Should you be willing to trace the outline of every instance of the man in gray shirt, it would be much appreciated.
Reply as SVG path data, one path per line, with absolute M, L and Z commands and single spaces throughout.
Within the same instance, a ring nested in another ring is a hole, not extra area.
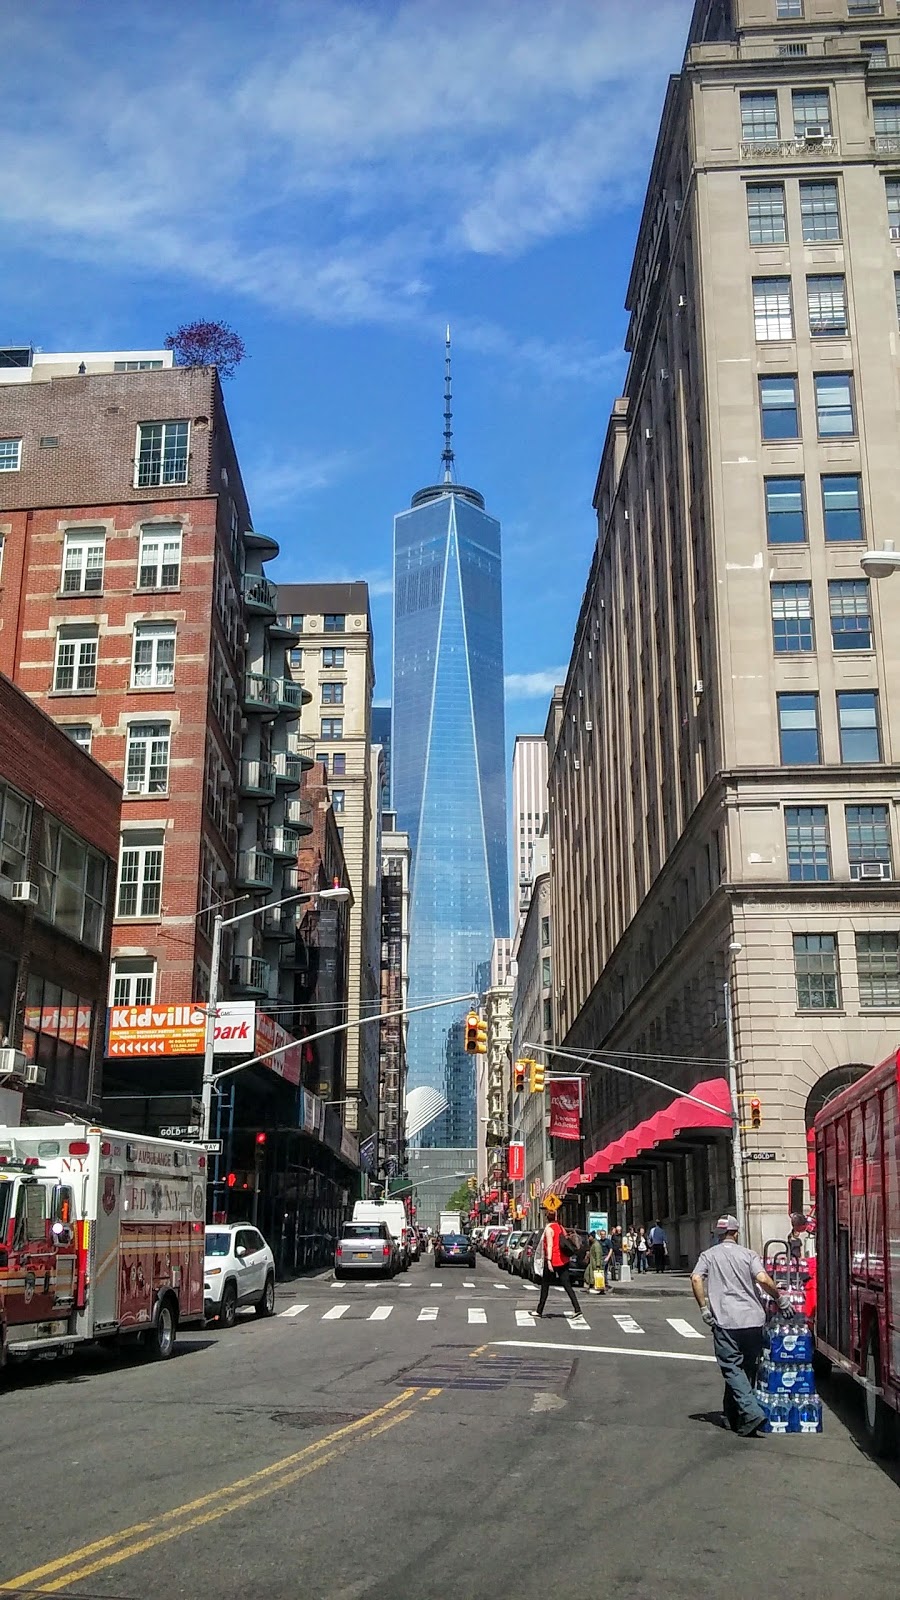
M 700 1254 L 690 1282 L 703 1319 L 711 1329 L 716 1357 L 725 1380 L 724 1409 L 726 1423 L 732 1430 L 746 1437 L 756 1434 L 767 1419 L 754 1393 L 758 1365 L 763 1349 L 766 1314 L 760 1288 L 766 1292 L 786 1315 L 793 1315 L 790 1303 L 781 1297 L 759 1254 L 739 1244 L 737 1218 L 726 1214 L 715 1224 L 720 1243 Z

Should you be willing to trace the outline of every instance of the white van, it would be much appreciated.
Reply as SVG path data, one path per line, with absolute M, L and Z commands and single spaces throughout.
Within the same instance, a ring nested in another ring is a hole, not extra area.
M 377 1222 L 385 1221 L 397 1248 L 401 1271 L 407 1270 L 410 1263 L 410 1254 L 407 1242 L 406 1231 L 409 1225 L 404 1204 L 398 1200 L 377 1201 L 371 1200 L 358 1200 L 354 1205 L 352 1221 Z

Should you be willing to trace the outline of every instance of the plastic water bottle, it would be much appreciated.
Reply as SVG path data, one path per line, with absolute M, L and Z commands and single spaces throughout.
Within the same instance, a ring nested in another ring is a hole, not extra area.
M 790 1430 L 790 1418 L 791 1406 L 789 1400 L 785 1396 L 776 1395 L 771 1398 L 768 1411 L 769 1419 L 769 1431 L 774 1434 L 787 1434 Z
M 796 1388 L 799 1376 L 797 1367 L 793 1365 L 787 1365 L 781 1369 L 779 1376 L 779 1387 L 785 1392 L 790 1393 Z
M 799 1399 L 796 1409 L 797 1415 L 797 1424 L 796 1431 L 802 1434 L 822 1433 L 822 1400 L 816 1395 L 812 1394 Z

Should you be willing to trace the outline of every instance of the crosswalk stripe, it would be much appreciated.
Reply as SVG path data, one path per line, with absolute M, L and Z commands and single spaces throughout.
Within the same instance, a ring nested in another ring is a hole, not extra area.
M 516 1321 L 518 1326 L 523 1327 L 533 1327 L 536 1325 L 534 1315 L 531 1311 L 524 1309 L 516 1309 Z
M 375 1308 L 370 1314 L 368 1320 L 372 1320 L 383 1321 L 390 1317 L 394 1308 L 390 1305 L 382 1305 Z
M 493 1285 L 493 1289 L 499 1290 L 506 1291 L 509 1286 L 503 1283 L 497 1283 L 496 1281 Z
M 625 1314 L 615 1315 L 613 1319 L 626 1334 L 642 1334 L 644 1330 L 635 1320 L 632 1316 Z
M 703 1338 L 703 1335 L 686 1320 L 679 1318 L 667 1318 L 666 1320 L 673 1329 L 682 1336 L 686 1338 Z
M 581 1331 L 590 1331 L 590 1325 L 586 1320 L 582 1314 L 576 1314 L 569 1311 L 566 1315 L 566 1320 L 571 1328 Z
M 466 1288 L 476 1288 L 475 1280 L 464 1280 L 463 1285 Z
M 429 1284 L 432 1289 L 436 1288 L 440 1289 L 444 1286 L 443 1281 L 434 1281 Z
M 282 1317 L 292 1318 L 297 1316 L 308 1308 L 308 1304 L 296 1304 L 287 1308 L 278 1315 Z
M 322 1320 L 336 1320 L 342 1317 L 351 1307 L 347 1304 L 338 1304 L 333 1306 L 323 1314 Z
M 420 1311 L 417 1320 L 421 1322 L 424 1321 L 434 1321 L 438 1318 L 439 1307 L 423 1307 Z
M 483 1324 L 487 1322 L 487 1313 L 484 1308 L 476 1307 L 468 1307 L 468 1324 Z

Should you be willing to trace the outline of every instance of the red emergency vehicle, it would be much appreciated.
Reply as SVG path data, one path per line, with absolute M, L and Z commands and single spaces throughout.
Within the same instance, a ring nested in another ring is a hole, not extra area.
M 171 1355 L 178 1327 L 203 1323 L 206 1154 L 196 1145 L 114 1132 L 79 1123 L 42 1126 L 0 1127 L 0 1362 L 74 1350 L 76 1344 L 94 1340 L 140 1340 L 152 1354 L 163 1359 Z
M 865 1387 L 865 1428 L 875 1453 L 890 1454 L 896 1445 L 896 1414 L 900 1407 L 900 1051 L 828 1102 L 815 1119 L 817 1300 L 816 1342 L 820 1357 L 849 1373 Z

